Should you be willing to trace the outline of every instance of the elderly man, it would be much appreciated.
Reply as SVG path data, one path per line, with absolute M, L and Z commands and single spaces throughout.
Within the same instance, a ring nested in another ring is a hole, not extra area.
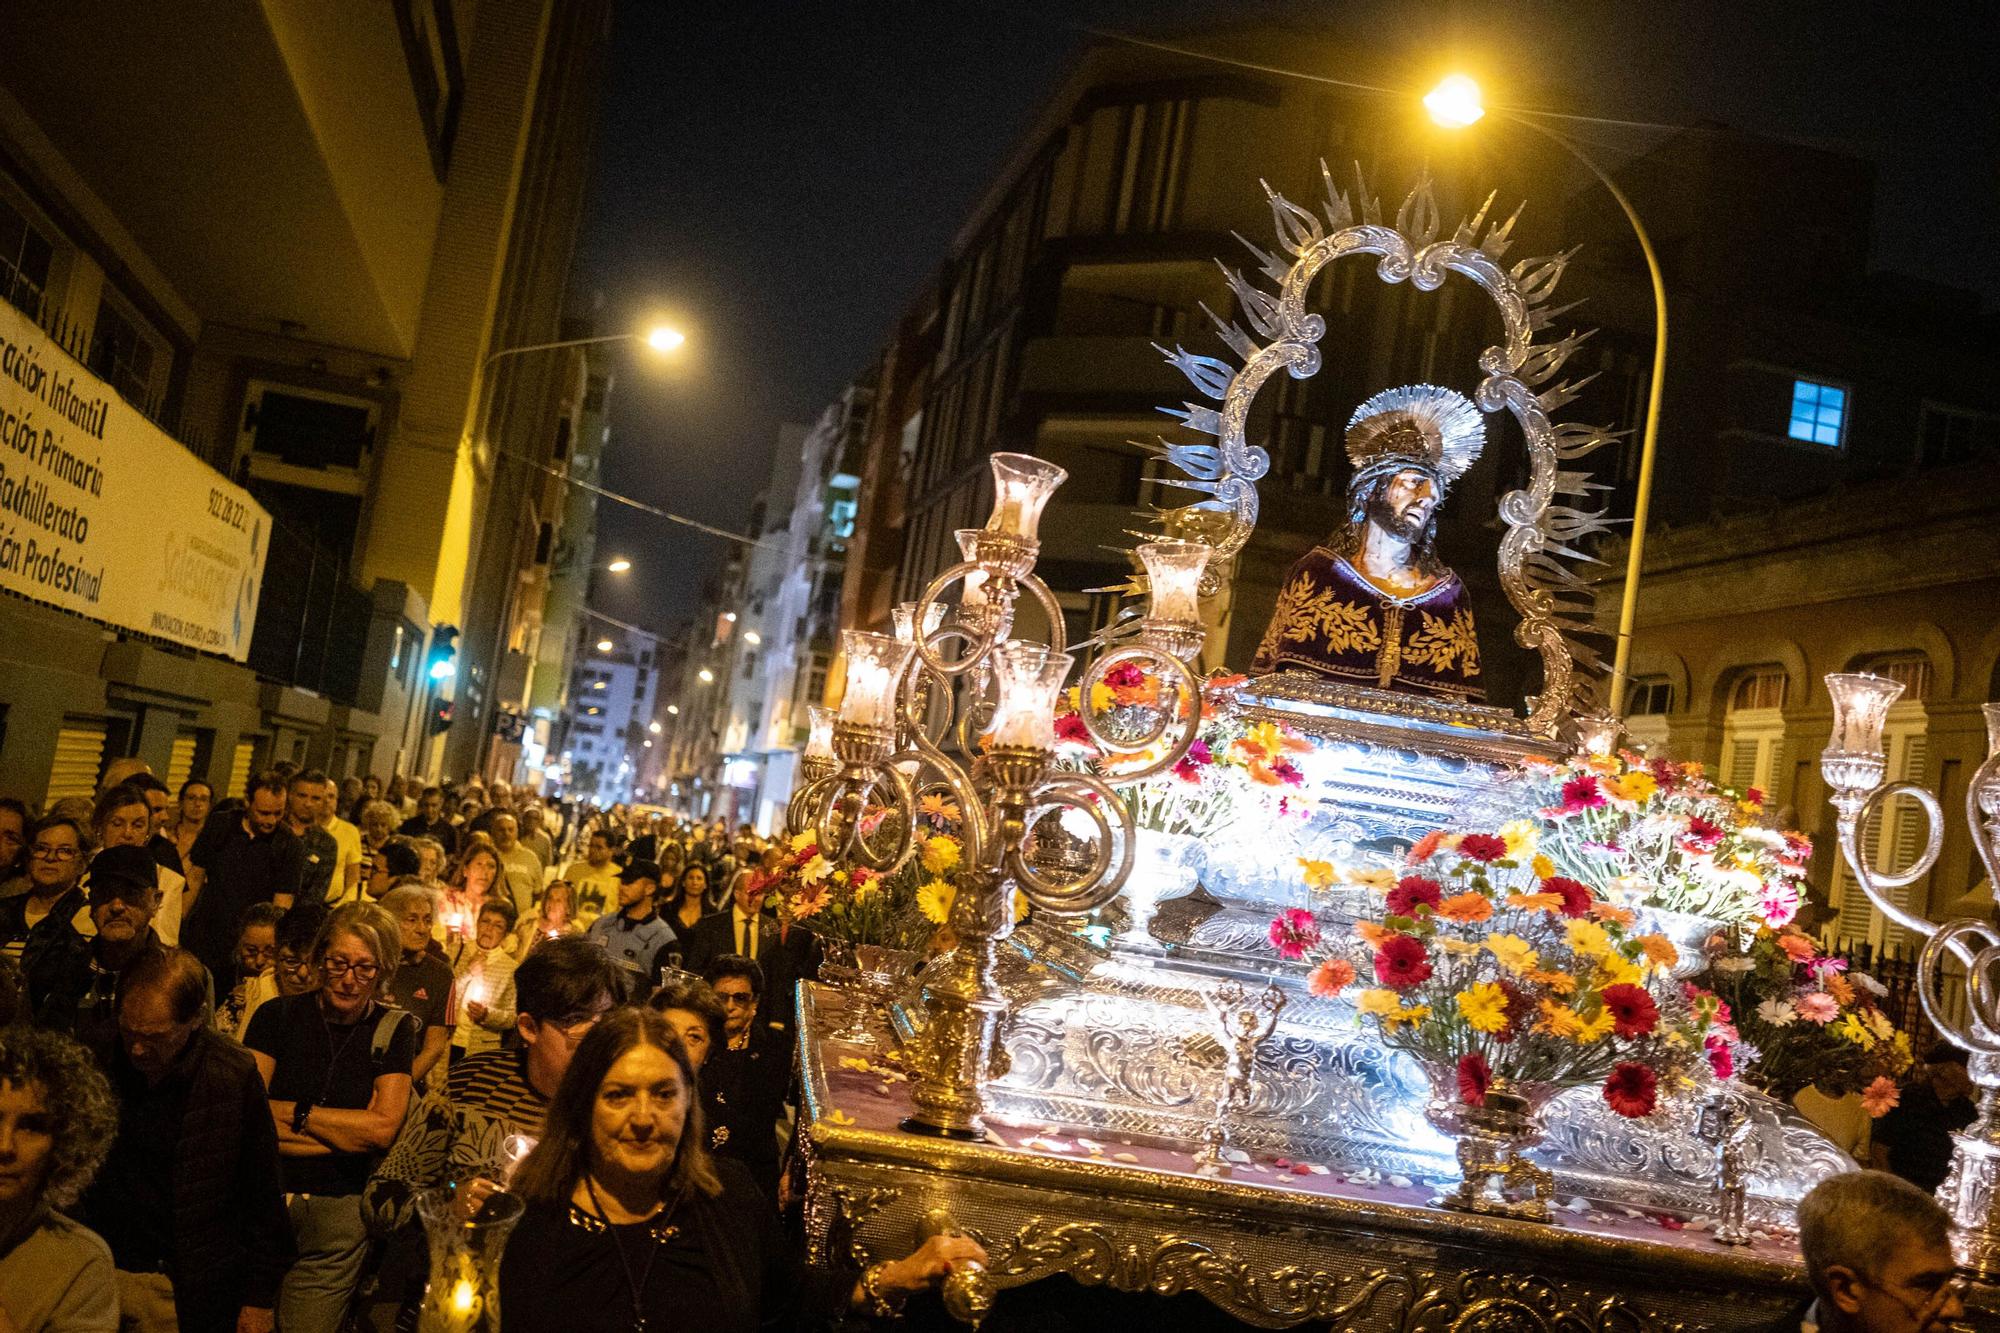
M 538 800 L 530 797 L 523 800 L 517 815 L 518 832 L 521 843 L 534 853 L 545 869 L 555 864 L 556 859 L 554 845 L 544 826 L 544 812 Z
M 543 864 L 533 851 L 520 841 L 518 822 L 512 813 L 501 812 L 495 815 L 488 827 L 501 860 L 503 874 L 516 905 L 518 915 L 529 915 L 542 889 L 544 870 Z
M 100 852 L 90 867 L 87 901 L 93 936 L 72 935 L 65 950 L 43 953 L 28 971 L 27 979 L 37 1023 L 70 1035 L 100 1055 L 107 1054 L 116 1032 L 115 1004 L 126 974 L 141 961 L 165 950 L 151 924 L 160 904 L 156 864 L 143 847 L 115 846 Z
M 151 952 L 127 972 L 117 1008 L 117 1039 L 108 1069 L 120 1104 L 118 1137 L 83 1204 L 83 1216 L 109 1245 L 117 1268 L 123 1330 L 184 1330 L 188 1333 L 262 1333 L 272 1328 L 277 1285 L 291 1257 L 291 1233 L 283 1202 L 276 1134 L 254 1060 L 240 1046 L 203 1025 L 209 977 L 199 961 L 181 949 Z
M 1820 1183 L 1801 1202 L 1798 1212 L 1801 1251 L 1816 1300 L 1800 1319 L 1779 1326 L 1787 1333 L 1928 1333 L 1966 1315 L 1948 1236 L 1948 1216 L 1933 1197 L 1896 1176 L 1871 1170 L 1835 1176 Z

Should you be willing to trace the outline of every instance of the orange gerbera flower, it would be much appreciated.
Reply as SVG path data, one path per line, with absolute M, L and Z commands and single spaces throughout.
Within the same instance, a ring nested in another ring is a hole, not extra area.
M 1558 995 L 1570 995 L 1576 990 L 1577 980 L 1571 973 L 1560 971 L 1547 971 L 1537 969 L 1526 973 L 1524 979 L 1531 984 L 1546 986 L 1549 990 Z
M 1562 895 L 1550 893 L 1535 893 L 1529 894 L 1515 893 L 1508 896 L 1505 903 L 1509 908 L 1519 910 L 1541 910 L 1553 912 L 1560 911 L 1564 902 Z
M 1436 906 L 1435 911 L 1440 918 L 1460 923 L 1476 923 L 1488 920 L 1494 915 L 1492 901 L 1478 892 L 1465 892 L 1445 898 Z
M 1822 973 L 1819 979 L 1823 989 L 1829 994 L 1844 1008 L 1854 1004 L 1856 996 L 1852 985 L 1845 977 L 1828 969 Z
M 1636 922 L 1636 915 L 1632 910 L 1599 900 L 1592 904 L 1591 913 L 1598 921 L 1614 923 L 1629 929 Z
M 1370 949 L 1379 949 L 1384 941 L 1396 933 L 1378 923 L 1367 921 L 1356 921 L 1354 932 Z
M 1662 968 L 1671 968 L 1679 962 L 1679 952 L 1675 945 L 1662 934 L 1646 934 L 1637 937 L 1636 941 L 1641 947 L 1647 959 Z
M 1407 864 L 1415 865 L 1430 858 L 1443 843 L 1446 834 L 1441 830 L 1433 830 L 1422 837 L 1411 849 L 1406 858 Z

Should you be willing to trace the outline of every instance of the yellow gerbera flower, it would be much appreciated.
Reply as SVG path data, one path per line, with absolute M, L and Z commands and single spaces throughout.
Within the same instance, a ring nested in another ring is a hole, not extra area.
M 1311 889 L 1329 889 L 1335 881 L 1336 871 L 1332 863 L 1327 861 L 1298 858 L 1298 864 L 1301 868 L 1305 884 Z
M 1613 953 L 1613 945 L 1605 929 L 1596 922 L 1585 919 L 1573 919 L 1565 922 L 1565 934 L 1570 948 L 1579 955 L 1588 958 L 1602 957 Z
M 1591 1044 L 1609 1034 L 1614 1026 L 1615 1018 L 1609 1009 L 1601 1009 L 1595 1017 L 1581 1020 L 1575 1035 L 1582 1044 Z
M 1556 865 L 1546 854 L 1536 853 L 1532 859 L 1531 864 L 1532 871 L 1539 881 L 1553 877 L 1556 873 Z
M 924 840 L 920 856 L 924 869 L 934 876 L 944 876 L 958 865 L 960 858 L 960 846 L 957 840 L 949 835 L 940 834 Z
M 794 851 L 802 851 L 808 847 L 816 845 L 817 835 L 815 830 L 807 829 L 795 835 L 790 839 L 789 846 Z
M 1614 952 L 1604 957 L 1599 963 L 1597 984 L 1599 988 L 1620 984 L 1640 985 L 1642 978 L 1642 971 L 1638 963 Z
M 1448 954 L 1467 957 L 1479 954 L 1481 946 L 1477 943 L 1443 936 L 1439 936 L 1432 941 L 1433 946 Z
M 1389 868 L 1341 869 L 1340 874 L 1343 881 L 1349 884 L 1368 888 L 1379 893 L 1385 893 L 1396 886 L 1398 879 L 1397 874 Z
M 1395 1010 L 1380 1017 L 1385 1029 L 1394 1031 L 1398 1026 L 1419 1024 L 1429 1017 L 1431 1010 L 1430 1006 L 1421 1004 Z
M 1540 961 L 1538 951 L 1525 940 L 1515 934 L 1499 933 L 1488 937 L 1484 946 L 1509 973 L 1519 976 L 1536 968 Z
M 1642 804 L 1657 792 L 1657 783 L 1652 774 L 1643 770 L 1633 770 L 1619 777 L 1606 779 L 1603 784 L 1613 797 L 1636 804 Z
M 1110 687 L 1099 680 L 1091 686 L 1090 701 L 1093 713 L 1100 713 L 1108 709 L 1113 705 L 1115 697 Z
M 1507 996 L 1496 982 L 1481 982 L 1455 995 L 1455 1002 L 1460 1014 L 1471 1027 L 1478 1031 L 1487 1033 L 1498 1032 L 1507 1026 Z
M 1381 988 L 1372 988 L 1360 992 L 1355 1001 L 1358 1013 L 1380 1017 L 1396 1012 L 1400 1007 L 1400 999 L 1393 990 Z
M 1534 854 L 1538 841 L 1538 826 L 1533 820 L 1517 819 L 1502 825 L 1498 832 L 1506 846 L 1506 854 L 1509 859 L 1517 860 Z
M 926 883 L 919 888 L 917 895 L 917 903 L 924 916 L 935 924 L 943 925 L 949 917 L 952 904 L 955 898 L 955 888 L 948 881 L 937 879 Z
M 801 879 L 807 883 L 815 883 L 828 878 L 834 873 L 835 865 L 820 854 L 815 854 L 799 871 Z

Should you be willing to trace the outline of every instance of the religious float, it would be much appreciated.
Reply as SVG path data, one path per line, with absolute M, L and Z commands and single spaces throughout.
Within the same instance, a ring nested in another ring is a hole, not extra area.
M 1772 1324 L 1806 1297 L 1791 1218 L 1813 1183 L 1855 1164 L 1776 1093 L 1835 1075 L 1879 1103 L 1910 1052 L 1874 1003 L 1879 988 L 1793 931 L 1807 846 L 1764 822 L 1756 793 L 1723 792 L 1695 767 L 1626 751 L 1593 697 L 1590 594 L 1573 567 L 1597 528 L 1581 460 L 1611 435 L 1554 418 L 1575 391 L 1558 377 L 1581 335 L 1549 333 L 1563 257 L 1502 264 L 1514 223 L 1476 215 L 1445 234 L 1427 181 L 1387 220 L 1364 185 L 1352 200 L 1328 180 L 1322 218 L 1272 193 L 1279 251 L 1252 249 L 1274 291 L 1229 274 L 1247 328 L 1215 320 L 1236 364 L 1175 349 L 1165 354 L 1213 404 L 1176 407 L 1179 438 L 1156 446 L 1202 499 L 1162 516 L 1167 535 L 1137 547 L 1146 607 L 1087 644 L 1067 645 L 1055 597 L 1035 575 L 1039 519 L 1063 472 L 1029 456 L 994 455 L 995 509 L 888 634 L 849 630 L 839 717 L 820 709 L 790 817 L 793 855 L 780 911 L 823 929 L 832 965 L 800 994 L 807 1212 L 811 1243 L 867 1260 L 941 1227 L 977 1234 L 992 1262 L 949 1283 L 947 1306 L 976 1323 L 1002 1290 L 1057 1275 L 1133 1293 L 1196 1294 L 1250 1325 L 1386 1329 L 1748 1329 Z M 1245 436 L 1253 398 L 1273 375 L 1317 372 L 1327 325 L 1305 302 L 1318 273 L 1342 261 L 1423 291 L 1468 284 L 1497 312 L 1502 338 L 1479 357 L 1471 396 L 1433 385 L 1387 386 L 1358 407 L 1345 435 L 1353 476 L 1329 537 L 1292 567 L 1250 677 L 1199 678 L 1203 598 L 1217 595 L 1254 525 L 1266 454 Z M 1502 413 L 1524 441 L 1526 484 L 1498 498 L 1498 569 L 1519 644 L 1539 656 L 1541 689 L 1518 711 L 1482 702 L 1478 634 L 1463 584 L 1431 548 L 1438 513 Z M 1900 925 L 1927 935 L 1922 1002 L 1937 1022 L 1946 954 L 1983 979 L 2000 955 L 1990 923 L 1923 921 L 1891 896 L 1936 857 L 1938 808 L 1925 861 L 1886 882 L 1854 855 L 1859 830 L 1887 798 L 1879 734 L 1892 683 L 1836 676 L 1837 731 L 1824 757 L 1844 851 L 1870 897 Z M 2000 1234 L 1989 1214 L 1999 1150 L 2000 1039 L 1991 987 L 1975 986 L 1948 1035 L 1970 1048 L 1983 1106 L 1944 1190 L 1962 1263 L 1977 1278 L 2000 1268 Z M 2000 757 L 1975 774 L 1967 813 L 1991 869 L 2000 801 Z

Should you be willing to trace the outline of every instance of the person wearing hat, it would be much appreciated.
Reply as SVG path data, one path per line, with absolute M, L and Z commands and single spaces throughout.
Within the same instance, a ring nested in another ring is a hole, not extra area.
M 67 1033 L 100 1054 L 108 1054 L 117 1036 L 117 1000 L 126 974 L 143 958 L 163 953 L 165 946 L 151 924 L 160 906 L 157 863 L 143 846 L 119 845 L 100 850 L 89 866 L 86 888 L 87 910 L 95 934 L 72 938 L 67 947 L 42 954 L 27 978 L 36 1021 L 45 1027 Z
M 1346 522 L 1290 569 L 1253 664 L 1258 673 L 1295 667 L 1348 685 L 1473 702 L 1484 701 L 1477 633 L 1466 587 L 1434 553 L 1437 514 L 1448 488 L 1475 462 L 1484 446 L 1484 425 L 1479 410 L 1461 394 L 1431 384 L 1388 389 L 1364 402 L 1347 425 L 1346 446 L 1354 471 L 1346 491 Z
M 619 874 L 618 909 L 595 920 L 586 933 L 586 938 L 605 950 L 618 965 L 641 983 L 649 983 L 656 973 L 661 952 L 677 945 L 677 933 L 656 911 L 654 899 L 660 885 L 661 869 L 655 861 L 634 859 Z

